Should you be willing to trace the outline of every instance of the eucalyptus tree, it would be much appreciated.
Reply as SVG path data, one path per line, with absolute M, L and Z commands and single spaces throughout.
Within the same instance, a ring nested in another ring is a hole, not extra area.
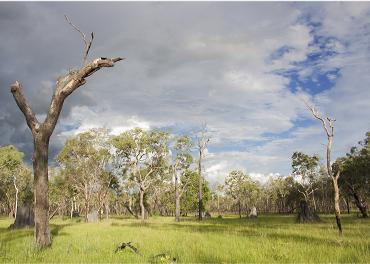
M 327 174 L 332 180 L 334 191 L 334 207 L 336 219 L 337 226 L 339 231 L 339 234 L 342 235 L 342 231 L 340 207 L 340 197 L 338 181 L 340 177 L 341 172 L 339 169 L 334 173 L 332 169 L 331 158 L 332 147 L 334 134 L 334 125 L 335 119 L 328 117 L 324 118 L 313 106 L 310 106 L 306 101 L 306 106 L 308 107 L 312 114 L 321 124 L 325 132 L 327 138 L 326 153 L 326 166 Z
M 66 141 L 65 145 L 57 157 L 57 159 L 67 177 L 67 180 L 70 185 L 84 202 L 85 214 L 85 221 L 87 221 L 87 216 L 91 208 L 92 202 L 97 199 L 101 198 L 102 194 L 104 199 L 115 179 L 113 174 L 108 171 L 108 165 L 111 159 L 108 145 L 103 141 L 106 140 L 107 131 L 102 129 L 93 129 L 91 130 L 77 135 L 77 136 Z M 96 204 L 98 208 L 102 204 Z
M 319 174 L 319 162 L 320 158 L 316 155 L 311 156 L 300 152 L 294 152 L 292 156 L 292 174 L 296 179 L 301 188 L 297 189 L 303 196 L 305 201 L 309 204 L 312 202 L 315 211 L 317 211 L 317 208 L 315 200 L 315 196 L 314 194 L 316 189 L 315 185 Z
M 35 238 L 37 245 L 42 248 L 51 245 L 51 237 L 49 225 L 49 202 L 48 195 L 49 191 L 48 178 L 48 157 L 49 141 L 59 118 L 64 102 L 68 96 L 80 87 L 86 84 L 86 78 L 103 68 L 108 67 L 113 67 L 115 63 L 124 59 L 120 57 L 112 58 L 101 57 L 92 61 L 88 61 L 88 54 L 92 44 L 94 36 L 92 32 L 90 39 L 80 30 L 66 17 L 69 24 L 80 33 L 84 42 L 85 46 L 82 65 L 77 69 L 69 70 L 66 74 L 59 77 L 56 82 L 54 92 L 44 122 L 40 122 L 26 100 L 23 93 L 23 89 L 19 81 L 11 85 L 11 92 L 19 108 L 24 115 L 28 126 L 32 134 L 34 147 L 33 156 L 33 162 L 35 202 Z
M 180 185 L 180 175 L 183 175 L 188 168 L 192 165 L 193 159 L 190 151 L 191 145 L 192 147 L 191 140 L 188 136 L 181 136 L 176 139 L 175 145 L 173 149 L 174 157 L 172 168 L 173 175 L 175 184 L 175 220 L 179 222 L 180 220 L 180 200 L 189 183 L 190 182 L 186 182 Z
M 145 218 L 145 213 L 144 196 L 146 191 L 154 184 L 162 179 L 166 174 L 165 170 L 169 168 L 166 163 L 166 160 L 169 154 L 168 145 L 169 137 L 168 133 L 160 131 L 146 131 L 140 128 L 135 128 L 112 138 L 112 144 L 115 148 L 115 154 L 117 163 L 121 170 L 122 174 L 128 181 L 133 183 L 139 191 L 140 211 L 140 217 L 143 222 Z

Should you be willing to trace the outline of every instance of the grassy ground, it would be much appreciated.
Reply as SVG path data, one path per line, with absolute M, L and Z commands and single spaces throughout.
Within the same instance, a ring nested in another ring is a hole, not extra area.
M 153 256 L 162 253 L 175 257 L 178 262 L 200 262 L 205 263 L 234 262 L 298 262 L 302 263 L 313 262 L 357 262 L 370 263 L 370 221 L 347 215 L 343 217 L 344 234 L 342 238 L 338 236 L 333 216 L 322 216 L 324 223 L 316 224 L 295 224 L 295 216 L 261 215 L 257 220 L 245 219 L 239 219 L 231 216 L 223 219 L 212 219 L 206 220 L 200 223 L 190 218 L 176 224 L 172 218 L 154 217 L 142 225 L 138 220 L 113 218 L 96 224 L 88 224 L 74 220 L 66 220 L 56 219 L 51 222 L 53 238 L 53 244 L 51 248 L 40 251 L 33 244 L 33 229 L 9 230 L 7 228 L 11 222 L 8 218 L 0 218 L 0 262 L 33 262 L 94 263 L 129 262 L 133 263 L 142 262 L 154 262 Z M 123 250 L 117 253 L 113 252 L 119 243 L 131 241 L 140 250 L 142 257 L 128 250 Z

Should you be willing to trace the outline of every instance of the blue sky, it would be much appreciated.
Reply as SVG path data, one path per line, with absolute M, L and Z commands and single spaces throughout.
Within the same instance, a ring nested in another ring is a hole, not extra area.
M 22 82 L 28 101 L 42 120 L 49 103 L 56 77 L 71 68 L 81 64 L 83 47 L 80 37 L 64 20 L 64 13 L 85 32 L 94 31 L 96 37 L 89 57 L 124 56 L 126 60 L 113 68 L 98 72 L 88 80 L 87 85 L 81 88 L 67 100 L 60 120 L 51 140 L 50 152 L 52 157 L 56 155 L 67 138 L 94 127 L 107 127 L 113 135 L 137 126 L 147 129 L 165 129 L 175 134 L 188 134 L 195 136 L 202 123 L 206 121 L 211 139 L 204 167 L 207 179 L 214 182 L 221 181 L 232 169 L 243 169 L 262 182 L 272 175 L 286 175 L 290 173 L 290 156 L 295 151 L 324 155 L 325 134 L 319 123 L 312 118 L 302 99 L 316 106 L 322 113 L 336 118 L 334 145 L 334 157 L 343 155 L 370 130 L 370 90 L 370 4 L 365 2 L 236 2 L 232 3 L 208 2 L 170 2 L 70 3 L 66 2 L 38 3 L 2 3 L 0 8 L 0 59 L 4 62 L 0 69 L 0 86 L 7 87 L 17 79 Z M 0 89 L 0 145 L 14 144 L 24 151 L 29 162 L 32 154 L 32 139 L 23 119 L 8 89 Z

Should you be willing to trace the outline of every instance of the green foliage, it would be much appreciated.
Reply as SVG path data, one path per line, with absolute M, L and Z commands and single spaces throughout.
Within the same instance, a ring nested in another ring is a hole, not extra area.
M 188 185 L 184 193 L 181 198 L 181 207 L 182 211 L 187 212 L 193 212 L 197 210 L 199 205 L 198 202 L 199 180 L 199 175 L 196 171 L 186 170 L 181 178 L 181 185 Z M 207 203 L 211 198 L 211 194 L 208 183 L 205 179 L 202 184 L 203 190 L 202 189 L 203 199 L 203 211 L 205 210 Z
M 9 145 L 10 146 L 1 147 L 0 150 L 0 203 L 4 204 L 11 210 L 10 208 L 15 206 L 15 195 L 16 191 L 15 186 L 16 185 L 19 191 L 18 198 L 18 203 L 21 205 L 25 203 L 33 203 L 32 176 L 31 170 L 23 163 L 23 158 L 24 154 L 18 150 L 15 146 Z
M 341 170 L 341 175 L 339 181 L 341 187 L 346 193 L 351 194 L 355 192 L 360 195 L 364 198 L 370 198 L 370 132 L 367 132 L 364 140 L 359 142 L 358 146 L 352 147 L 349 153 L 344 157 L 338 158 L 334 165 L 334 170 Z
M 293 175 L 298 176 L 296 177 L 301 177 L 302 181 L 305 183 L 313 182 L 318 174 L 319 162 L 320 158 L 316 155 L 310 156 L 301 152 L 294 152 L 292 156 L 292 163 Z

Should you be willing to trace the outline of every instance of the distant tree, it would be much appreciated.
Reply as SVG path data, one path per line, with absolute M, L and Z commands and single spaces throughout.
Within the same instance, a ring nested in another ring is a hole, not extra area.
M 107 132 L 102 129 L 93 129 L 91 130 L 80 134 L 73 138 L 66 141 L 65 145 L 57 157 L 58 160 L 67 177 L 67 181 L 76 192 L 80 194 L 80 198 L 84 201 L 85 209 L 85 221 L 88 221 L 87 216 L 90 211 L 94 199 L 99 202 L 95 204 L 97 205 L 99 211 L 102 205 L 102 199 L 104 199 L 115 181 L 114 175 L 107 170 L 107 165 L 111 158 L 109 151 L 109 146 L 105 144 Z
M 199 190 L 199 176 L 197 172 L 190 170 L 186 170 L 181 179 L 181 184 L 186 184 L 187 186 L 184 193 L 181 197 L 181 208 L 186 216 L 189 212 L 199 211 L 199 202 L 198 198 Z M 211 196 L 210 190 L 208 186 L 208 182 L 204 179 L 202 186 L 202 206 L 201 210 L 204 211 L 207 203 L 210 200 Z
M 341 174 L 340 183 L 344 192 L 348 194 L 353 197 L 355 204 L 360 211 L 363 217 L 366 218 L 368 217 L 368 213 L 367 204 L 366 198 L 370 196 L 370 132 L 367 132 L 365 140 L 359 142 L 359 147 L 352 147 L 349 154 L 347 153 L 346 157 L 340 158 L 335 163 L 340 166 Z
M 199 154 L 198 165 L 198 171 L 199 181 L 198 188 L 199 186 L 198 195 L 198 216 L 199 220 L 202 220 L 202 209 L 204 208 L 203 201 L 203 195 L 202 193 L 203 189 L 202 185 L 204 181 L 204 179 L 202 175 L 202 162 L 205 155 L 205 151 L 210 140 L 207 136 L 207 131 L 206 124 L 203 124 L 202 128 L 197 137 L 197 146 Z
M 93 39 L 93 33 L 91 33 L 91 39 L 87 39 L 85 34 L 81 31 L 66 17 L 68 23 L 82 35 L 85 47 L 82 66 L 76 70 L 71 70 L 66 74 L 58 78 L 48 111 L 44 122 L 39 122 L 35 114 L 28 104 L 23 94 L 23 90 L 21 84 L 17 81 L 11 85 L 11 92 L 18 106 L 24 115 L 28 126 L 32 133 L 34 145 L 33 162 L 35 201 L 35 239 L 38 246 L 45 247 L 51 245 L 51 238 L 49 226 L 48 171 L 48 158 L 49 140 L 57 123 L 65 99 L 78 88 L 86 83 L 86 78 L 102 68 L 107 67 L 113 67 L 115 63 L 123 59 L 119 57 L 115 58 L 98 58 L 89 63 L 87 60 L 88 55 Z
M 172 167 L 173 174 L 175 182 L 175 219 L 178 223 L 180 220 L 180 200 L 188 184 L 186 183 L 180 184 L 180 176 L 184 174 L 185 172 L 190 166 L 193 160 L 190 150 L 191 146 L 192 146 L 190 138 L 187 136 L 181 136 L 176 139 L 175 145 L 173 151 L 175 155 Z
M 317 180 L 319 173 L 319 162 L 320 158 L 316 155 L 310 156 L 301 152 L 294 152 L 292 156 L 292 162 L 293 176 L 298 179 L 297 181 L 301 187 L 297 190 L 304 196 L 304 200 L 309 204 L 311 204 L 311 200 L 315 211 L 317 211 L 316 203 L 314 194 L 316 189 L 315 184 Z
M 257 193 L 258 191 L 257 186 L 248 175 L 239 170 L 235 170 L 230 172 L 228 176 L 226 177 L 225 182 L 225 190 L 226 194 L 231 196 L 235 200 L 237 204 L 239 217 L 242 218 L 242 203 L 248 200 L 253 204 L 255 204 L 257 197 Z
M 32 188 L 30 183 L 31 181 L 31 172 L 26 166 L 23 162 L 23 158 L 24 154 L 18 150 L 15 146 L 9 145 L 10 146 L 0 147 L 0 196 L 1 200 L 5 201 L 8 208 L 8 215 L 16 217 L 17 213 L 17 209 L 20 201 L 23 203 L 32 203 Z
M 139 191 L 140 211 L 141 211 L 140 216 L 141 220 L 144 221 L 145 215 L 144 194 L 152 185 L 161 180 L 166 173 L 163 171 L 167 169 L 166 159 L 168 155 L 168 143 L 169 137 L 168 133 L 157 131 L 145 131 L 139 128 L 136 128 L 125 132 L 113 138 L 112 143 L 116 150 L 115 149 L 116 160 L 122 171 L 122 175 L 126 177 L 126 179 L 134 184 Z

